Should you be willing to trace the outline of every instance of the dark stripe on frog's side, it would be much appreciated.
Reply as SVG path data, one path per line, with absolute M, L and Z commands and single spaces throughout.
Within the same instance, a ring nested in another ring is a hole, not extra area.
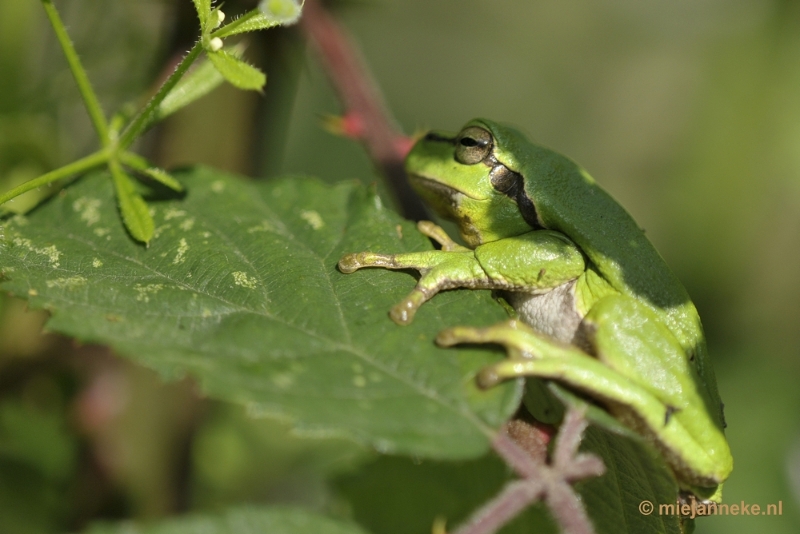
M 496 159 L 492 153 L 483 162 L 491 168 L 490 176 L 492 185 L 496 190 L 504 194 L 515 201 L 525 222 L 535 230 L 539 230 L 546 229 L 539 219 L 535 206 L 530 197 L 526 194 L 524 184 L 524 179 L 522 175 L 511 170 Z

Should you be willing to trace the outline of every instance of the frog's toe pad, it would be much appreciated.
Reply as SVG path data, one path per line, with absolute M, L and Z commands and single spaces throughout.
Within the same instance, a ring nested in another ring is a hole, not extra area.
M 436 344 L 441 347 L 449 347 L 458 344 L 462 340 L 457 336 L 456 329 L 450 328 L 452 329 L 441 330 L 437 335 L 435 339 Z
M 363 256 L 363 253 L 350 253 L 352 254 L 347 254 L 340 259 L 338 263 L 338 268 L 342 273 L 349 274 L 354 272 L 363 266 L 362 260 L 358 257 Z
M 495 386 L 502 382 L 503 380 L 492 365 L 481 370 L 476 377 L 477 384 L 480 388 L 485 390 Z
M 483 343 L 487 341 L 484 338 L 485 329 L 469 327 L 452 327 L 439 332 L 436 338 L 436 342 L 439 346 L 448 347 L 463 343 Z
M 397 325 L 407 325 L 411 323 L 419 306 L 410 299 L 406 299 L 393 307 L 390 312 L 390 317 Z

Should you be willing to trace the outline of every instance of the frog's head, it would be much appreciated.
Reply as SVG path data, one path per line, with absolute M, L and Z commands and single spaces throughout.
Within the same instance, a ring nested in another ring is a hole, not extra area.
M 439 215 L 457 223 L 462 237 L 468 245 L 474 247 L 484 243 L 528 232 L 542 226 L 538 223 L 533 206 L 525 193 L 522 175 L 500 161 L 498 156 L 509 152 L 500 146 L 510 130 L 485 120 L 472 120 L 456 135 L 440 132 L 430 132 L 416 143 L 406 159 L 406 167 L 412 186 Z

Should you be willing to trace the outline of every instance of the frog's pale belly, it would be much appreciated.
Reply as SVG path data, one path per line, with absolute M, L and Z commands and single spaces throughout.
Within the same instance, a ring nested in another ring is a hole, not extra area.
M 572 280 L 544 293 L 536 294 L 517 292 L 506 292 L 505 298 L 518 314 L 521 320 L 540 332 L 563 342 L 583 346 L 583 337 L 581 330 L 581 324 L 583 317 L 576 311 L 574 289 L 576 281 Z

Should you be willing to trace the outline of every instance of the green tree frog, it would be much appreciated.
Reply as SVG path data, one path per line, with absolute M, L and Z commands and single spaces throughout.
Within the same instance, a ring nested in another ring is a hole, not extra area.
M 630 215 L 575 162 L 546 148 L 531 143 L 517 130 L 481 118 L 470 122 L 456 135 L 433 131 L 417 142 L 406 158 L 406 168 L 413 187 L 440 216 L 455 222 L 466 247 L 455 243 L 441 227 L 424 220 L 418 225 L 420 231 L 441 245 L 441 250 L 400 254 L 365 252 L 344 255 L 339 262 L 340 271 L 348 274 L 365 267 L 418 270 L 421 276 L 414 290 L 389 312 L 395 323 L 409 324 L 420 306 L 441 290 L 460 288 L 499 290 L 519 318 L 484 328 L 455 327 L 441 332 L 436 341 L 445 347 L 460 343 L 497 343 L 507 348 L 508 358 L 479 372 L 478 384 L 486 388 L 507 379 L 526 376 L 555 381 L 596 401 L 619 421 L 645 438 L 661 452 L 683 490 L 712 501 L 721 500 L 721 485 L 732 470 L 732 456 L 723 431 L 723 411 L 699 316 L 687 293 Z

